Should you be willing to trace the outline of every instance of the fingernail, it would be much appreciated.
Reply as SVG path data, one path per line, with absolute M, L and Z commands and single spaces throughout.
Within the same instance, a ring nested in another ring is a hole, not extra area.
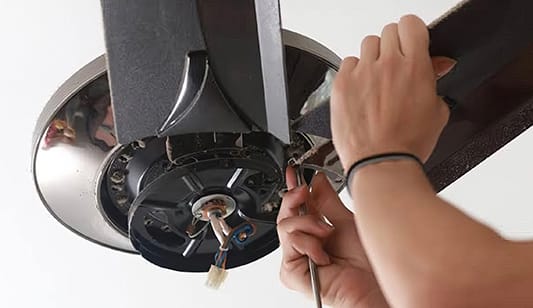
M 320 216 L 322 221 L 330 227 L 330 228 L 335 229 L 334 225 L 333 224 L 325 215 L 321 214 L 321 216 Z
M 319 219 L 318 221 L 320 226 L 324 229 L 330 231 L 335 229 L 335 227 L 322 219 Z
M 435 59 L 435 69 L 437 77 L 440 78 L 446 75 L 456 66 L 457 62 L 456 60 L 446 57 L 439 57 Z
M 303 186 L 299 186 L 292 189 L 288 189 L 286 188 L 282 189 L 278 192 L 278 196 L 279 195 L 281 199 L 282 197 L 283 199 L 284 195 L 291 191 L 298 192 L 302 190 L 306 189 L 307 186 L 305 185 L 301 185 Z

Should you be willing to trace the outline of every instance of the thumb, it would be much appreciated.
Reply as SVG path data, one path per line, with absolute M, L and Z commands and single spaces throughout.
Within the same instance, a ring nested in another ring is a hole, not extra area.
M 431 59 L 436 78 L 439 79 L 443 77 L 447 74 L 454 68 L 457 63 L 457 61 L 453 59 L 446 57 L 439 56 L 435 57 L 432 57 Z
M 313 179 L 311 185 L 311 199 L 316 210 L 327 217 L 331 222 L 335 223 L 335 220 L 341 220 L 347 217 L 352 217 L 353 215 L 344 205 L 329 181 L 326 175 L 322 173 L 318 173 Z

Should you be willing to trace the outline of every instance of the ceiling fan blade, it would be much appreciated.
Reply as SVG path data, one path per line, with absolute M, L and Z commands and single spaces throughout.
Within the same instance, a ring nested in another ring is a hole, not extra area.
M 451 11 L 433 26 L 430 32 L 432 40 L 430 51 L 434 55 L 445 55 L 458 59 L 458 64 L 452 73 L 440 80 L 438 87 L 439 93 L 454 101 L 458 106 L 452 112 L 449 124 L 444 131 L 435 152 L 426 165 L 428 174 L 437 190 L 443 189 L 516 137 L 533 124 L 533 49 L 533 21 L 529 13 L 533 8 L 533 2 L 518 0 L 501 1 L 495 0 L 472 0 L 466 2 L 459 8 Z
M 108 66 L 118 141 L 123 144 L 154 135 L 161 136 L 202 132 L 232 132 L 267 131 L 286 143 L 290 142 L 287 88 L 284 47 L 282 40 L 279 0 L 216 1 L 208 0 L 186 0 L 182 1 L 164 0 L 154 2 L 139 0 L 102 0 Z
M 501 1 L 497 0 L 471 0 L 450 11 L 430 27 L 431 42 L 430 51 L 433 56 L 447 56 L 457 59 L 458 63 L 452 72 L 438 82 L 438 92 L 454 105 L 449 123 L 445 129 L 433 155 L 427 163 L 426 168 L 430 179 L 438 192 L 446 187 L 520 134 L 533 124 L 533 34 L 533 19 L 528 15 L 533 9 L 533 2 L 518 0 Z M 330 138 L 329 105 L 324 105 L 306 114 L 295 124 L 295 128 L 300 131 Z
M 126 144 L 134 140 L 154 135 L 157 130 L 164 122 L 178 97 L 183 73 L 189 52 L 206 50 L 197 14 L 196 1 L 185 1 L 163 0 L 154 2 L 141 0 L 101 0 L 103 16 L 107 59 L 117 136 L 120 143 Z

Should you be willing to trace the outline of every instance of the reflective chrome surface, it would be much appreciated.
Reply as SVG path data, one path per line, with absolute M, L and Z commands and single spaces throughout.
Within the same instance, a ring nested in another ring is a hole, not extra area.
M 205 221 L 209 221 L 209 214 L 205 209 L 213 208 L 213 204 L 210 204 L 210 202 L 216 202 L 218 199 L 222 203 L 218 205 L 217 208 L 222 209 L 222 213 L 221 217 L 225 219 L 226 218 L 233 214 L 237 207 L 235 199 L 230 196 L 223 194 L 212 194 L 200 198 L 192 205 L 191 210 L 193 216 L 200 220 Z
M 159 137 L 165 134 L 174 126 L 187 114 L 187 110 L 190 110 L 199 98 L 199 95 L 205 86 L 209 72 L 207 55 L 202 52 L 198 52 L 187 55 L 185 62 L 182 79 L 178 96 L 177 101 L 174 106 L 168 117 L 158 131 Z
M 47 104 L 38 121 L 33 137 L 32 169 L 37 190 L 44 204 L 55 218 L 72 231 L 89 240 L 105 246 L 128 252 L 135 252 L 126 235 L 120 232 L 110 224 L 100 210 L 98 189 L 103 171 L 114 153 L 120 148 L 115 139 L 113 119 L 106 76 L 106 66 L 105 57 L 101 56 L 77 72 L 60 87 Z M 310 53 L 330 67 L 322 82 L 308 98 L 304 106 L 304 112 L 328 100 L 332 78 L 341 60 L 325 47 L 310 39 L 295 33 L 283 30 L 283 38 L 285 45 Z
M 127 237 L 121 234 L 111 227 L 99 210 L 97 185 L 98 179 L 108 157 L 117 146 L 114 134 L 113 118 L 105 73 L 105 58 L 102 56 L 84 67 L 66 82 L 55 94 L 46 107 L 38 122 L 34 137 L 33 171 L 37 189 L 43 202 L 57 219 L 73 231 L 91 240 L 103 245 L 130 252 L 134 251 Z

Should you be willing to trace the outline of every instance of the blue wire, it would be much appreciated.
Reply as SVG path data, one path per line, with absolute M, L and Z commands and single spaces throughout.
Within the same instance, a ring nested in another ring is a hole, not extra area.
M 236 244 L 241 244 L 245 242 L 247 239 L 245 239 L 241 241 L 238 237 L 240 233 L 245 232 L 245 234 L 249 237 L 253 232 L 253 227 L 248 224 L 243 226 L 234 232 L 233 231 L 232 239 L 236 241 L 238 243 Z M 215 260 L 214 265 L 220 268 L 221 268 L 227 257 L 227 251 L 224 251 L 218 250 L 214 258 Z
M 227 252 L 225 250 L 221 255 L 219 259 L 220 260 L 215 259 L 215 266 L 221 268 L 227 256 Z M 216 256 L 218 256 L 220 252 L 220 249 L 219 252 L 217 252 Z

